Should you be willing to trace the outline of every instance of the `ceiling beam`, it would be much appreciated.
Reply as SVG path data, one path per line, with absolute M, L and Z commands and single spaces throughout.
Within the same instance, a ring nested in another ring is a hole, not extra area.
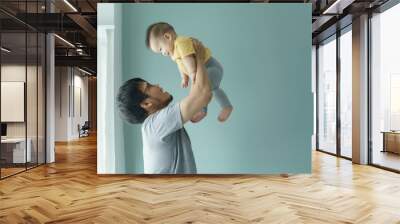
M 346 8 L 354 2 L 356 1 L 354 0 L 336 0 L 326 7 L 327 8 L 323 10 L 323 14 L 342 14 L 345 8 Z
M 81 31 L 82 29 L 81 27 L 68 17 L 63 14 L 59 13 L 18 13 L 15 17 L 20 21 L 24 23 L 29 24 L 29 26 L 34 28 L 42 32 L 54 32 L 75 31 Z
M 74 66 L 87 67 L 94 71 L 96 71 L 97 63 L 97 61 L 95 57 L 87 56 L 55 56 L 55 65 L 58 66 Z
M 313 33 L 317 31 L 325 24 L 333 18 L 336 16 L 321 16 L 313 23 L 312 24 L 312 31 Z
M 90 38 L 96 39 L 96 32 L 97 34 L 96 28 L 95 28 L 88 22 L 86 18 L 79 14 L 75 14 L 75 13 L 73 14 L 67 14 L 67 16 L 83 29 Z

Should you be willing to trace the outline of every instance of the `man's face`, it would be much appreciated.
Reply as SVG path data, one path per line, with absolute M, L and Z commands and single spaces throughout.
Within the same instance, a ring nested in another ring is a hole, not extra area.
M 172 100 L 172 96 L 166 91 L 165 91 L 157 84 L 158 85 L 153 85 L 147 82 L 143 82 L 141 89 L 148 97 L 149 98 L 145 99 L 145 103 L 149 103 L 148 106 L 149 106 L 149 110 L 158 110 L 163 108 L 169 104 Z
M 173 42 L 173 38 L 171 34 L 167 33 L 164 34 L 164 35 L 157 37 L 156 37 L 153 35 L 150 36 L 150 47 L 153 52 L 158 54 L 162 54 L 163 56 L 167 56 L 171 57 L 173 55 L 173 51 L 174 47 L 173 48 L 174 43 Z

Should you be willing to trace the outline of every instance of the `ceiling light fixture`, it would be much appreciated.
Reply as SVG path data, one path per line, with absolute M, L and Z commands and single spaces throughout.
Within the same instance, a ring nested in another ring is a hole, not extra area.
M 2 47 L 1 46 L 1 51 L 3 51 L 7 53 L 10 53 L 12 51 L 6 48 Z
M 56 34 L 53 35 L 68 45 L 74 48 L 75 48 L 75 45 L 74 45 L 70 42 L 60 36 Z
M 335 8 L 340 1 L 341 0 L 337 0 L 325 10 L 324 11 L 322 14 L 332 13 L 331 10 Z
M 92 76 L 93 75 L 89 72 L 78 67 L 77 66 L 78 70 L 79 70 L 84 73 L 90 75 L 88 76 Z
M 78 12 L 78 11 L 68 0 L 64 0 L 64 1 L 73 11 Z
M 326 15 L 329 14 L 337 15 L 342 14 L 344 9 L 346 8 L 354 2 L 356 1 L 354 0 L 337 0 L 327 8 L 322 14 Z

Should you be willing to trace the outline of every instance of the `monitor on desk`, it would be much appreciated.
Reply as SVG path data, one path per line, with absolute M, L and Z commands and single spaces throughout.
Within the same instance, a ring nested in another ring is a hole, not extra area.
M 2 138 L 7 136 L 7 124 L 5 123 L 1 123 L 1 136 Z

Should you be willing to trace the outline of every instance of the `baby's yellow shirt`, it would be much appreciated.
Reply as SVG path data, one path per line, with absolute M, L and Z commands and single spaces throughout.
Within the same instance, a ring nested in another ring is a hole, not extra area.
M 196 54 L 193 43 L 192 39 L 190 37 L 178 36 L 177 37 L 174 43 L 174 53 L 172 58 L 177 64 L 180 70 L 186 74 L 189 75 L 183 63 L 182 58 L 192 54 Z M 211 50 L 206 47 L 204 64 L 208 61 L 211 56 Z

